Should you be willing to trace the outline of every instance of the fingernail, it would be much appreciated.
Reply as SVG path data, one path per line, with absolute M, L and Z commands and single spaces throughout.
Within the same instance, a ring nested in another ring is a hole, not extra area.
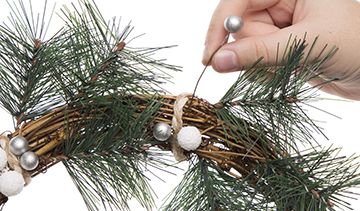
M 213 62 L 213 68 L 218 71 L 221 72 L 235 71 L 238 67 L 238 62 L 236 54 L 232 51 L 228 50 L 220 50 L 214 55 Z

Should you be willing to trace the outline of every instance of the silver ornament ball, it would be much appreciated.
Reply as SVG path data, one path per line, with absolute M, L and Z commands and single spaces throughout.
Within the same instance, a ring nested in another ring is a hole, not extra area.
M 230 16 L 226 18 L 224 22 L 224 28 L 230 33 L 235 33 L 239 31 L 242 28 L 243 24 L 243 20 L 238 16 Z
M 28 143 L 26 139 L 24 137 L 20 136 L 14 136 L 10 141 L 10 145 L 9 143 L 11 153 L 18 156 L 24 153 L 28 150 Z
M 32 151 L 28 151 L 23 154 L 22 155 L 20 159 L 20 164 L 22 168 L 28 171 L 32 171 L 33 170 L 37 167 L 39 163 L 39 159 L 37 155 L 33 152 Z
M 156 123 L 153 129 L 153 136 L 159 141 L 165 141 L 169 139 L 172 133 L 171 127 L 167 124 L 163 122 Z

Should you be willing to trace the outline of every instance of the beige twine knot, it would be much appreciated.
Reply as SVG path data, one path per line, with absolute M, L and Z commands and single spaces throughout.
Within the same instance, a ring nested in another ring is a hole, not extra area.
M 3 135 L 1 135 L 0 138 L 0 142 L 3 147 L 3 149 L 6 153 L 7 155 L 8 165 L 10 169 L 15 171 L 23 175 L 24 181 L 25 181 L 25 185 L 29 184 L 31 181 L 31 176 L 27 171 L 23 171 L 23 170 L 20 165 L 19 159 L 12 153 L 10 151 L 10 141 L 8 137 Z
M 183 114 L 183 108 L 188 100 L 191 95 L 192 97 L 192 94 L 187 93 L 183 93 L 179 95 L 178 95 L 175 101 L 174 106 L 174 114 L 172 120 L 172 127 L 174 131 L 174 135 L 172 139 L 170 141 L 171 148 L 174 156 L 176 160 L 180 162 L 181 161 L 187 160 L 187 156 L 184 154 L 184 150 L 182 149 L 178 143 L 177 139 L 177 135 L 183 126 L 183 122 L 182 118 Z

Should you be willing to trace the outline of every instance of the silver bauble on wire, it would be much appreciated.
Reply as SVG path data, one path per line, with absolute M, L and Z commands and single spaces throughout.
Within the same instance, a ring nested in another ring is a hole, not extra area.
M 235 33 L 239 31 L 242 28 L 243 24 L 243 20 L 238 16 L 228 16 L 224 21 L 224 28 L 230 33 Z
M 11 153 L 18 156 L 22 154 L 28 150 L 28 142 L 24 137 L 20 136 L 14 136 L 10 141 L 10 145 L 9 143 Z
M 20 159 L 20 164 L 22 168 L 28 171 L 32 171 L 33 170 L 37 167 L 39 163 L 39 159 L 37 155 L 33 152 L 32 151 L 28 151 L 23 154 L 22 155 Z
M 169 139 L 172 133 L 171 127 L 167 124 L 163 122 L 156 123 L 153 129 L 153 136 L 159 141 L 165 141 Z

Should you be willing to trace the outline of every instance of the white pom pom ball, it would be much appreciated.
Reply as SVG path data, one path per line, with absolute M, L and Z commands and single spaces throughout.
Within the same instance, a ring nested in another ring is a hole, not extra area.
M 0 192 L 6 196 L 8 197 L 16 195 L 21 192 L 24 186 L 25 182 L 23 176 L 19 173 L 15 171 L 7 171 L 0 176 Z
M 184 149 L 188 151 L 195 150 L 200 146 L 202 140 L 200 131 L 195 127 L 193 126 L 188 126 L 182 128 L 177 135 L 177 139 L 180 146 Z
M 7 165 L 7 155 L 5 151 L 1 148 L 0 149 L 0 171 L 4 169 Z

